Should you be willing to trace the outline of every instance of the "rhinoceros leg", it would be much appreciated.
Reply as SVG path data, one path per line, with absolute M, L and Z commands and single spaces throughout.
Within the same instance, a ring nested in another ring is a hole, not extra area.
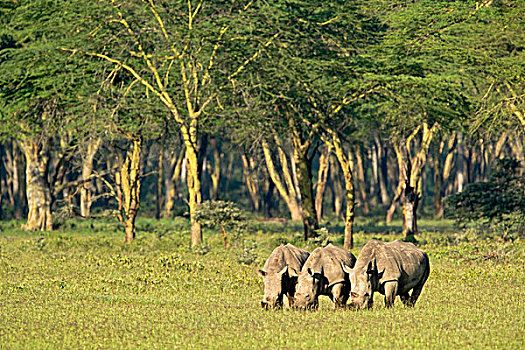
M 425 280 L 421 282 L 415 287 L 414 287 L 409 300 L 406 305 L 412 307 L 413 307 L 418 299 L 419 295 L 420 295 L 424 285 L 426 281 L 426 278 Z
M 426 267 L 425 272 L 421 280 L 413 289 L 410 298 L 409 302 L 409 306 L 413 307 L 418 299 L 419 295 L 420 295 L 424 285 L 426 282 L 428 278 L 430 271 L 429 265 L 428 262 L 428 256 L 427 258 L 427 263 Z
M 401 294 L 400 295 L 401 300 L 405 306 L 412 306 L 410 302 L 410 296 L 408 292 Z
M 288 304 L 291 309 L 294 305 L 294 302 L 295 300 L 293 296 L 294 295 L 290 295 L 288 294 L 287 296 L 288 300 Z
M 340 308 L 344 307 L 348 298 L 348 294 L 346 291 L 345 285 L 341 283 L 340 283 L 333 286 L 332 289 L 331 294 L 332 292 L 331 298 L 334 303 L 334 308 Z
M 388 309 L 394 305 L 395 298 L 397 294 L 398 286 L 398 282 L 396 281 L 389 281 L 391 282 L 386 282 L 384 287 L 385 291 L 385 305 Z

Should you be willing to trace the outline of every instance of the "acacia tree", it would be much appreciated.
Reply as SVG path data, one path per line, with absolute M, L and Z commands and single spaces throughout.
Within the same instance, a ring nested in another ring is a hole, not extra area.
M 54 227 L 51 212 L 55 183 L 63 172 L 58 166 L 66 166 L 60 159 L 68 154 L 53 151 L 54 147 L 63 143 L 68 139 L 65 135 L 69 132 L 71 125 L 66 108 L 75 92 L 77 81 L 71 73 L 73 68 L 56 49 L 67 31 L 61 20 L 53 15 L 61 10 L 58 4 L 41 1 L 20 1 L 2 4 L 0 18 L 3 24 L 0 34 L 1 40 L 0 63 L 0 104 L 1 136 L 16 139 L 26 158 L 26 193 L 28 205 L 28 219 L 23 228 L 30 230 L 50 230 Z
M 338 90 L 346 81 L 355 79 L 356 75 L 349 66 L 356 65 L 356 61 L 348 58 L 356 55 L 356 49 L 372 30 L 366 19 L 360 17 L 359 4 L 350 4 L 342 1 L 322 2 L 286 1 L 278 4 L 262 20 L 281 33 L 267 49 L 264 57 L 252 71 L 246 73 L 246 79 L 257 81 L 257 92 L 252 93 L 260 102 L 260 110 L 264 117 L 255 116 L 265 127 L 259 131 L 273 132 L 269 139 L 275 139 L 275 135 L 289 139 L 293 147 L 293 157 L 299 191 L 302 219 L 306 238 L 312 237 L 319 226 L 314 197 L 312 170 L 312 162 L 316 155 L 318 146 L 322 143 L 319 137 L 319 129 L 329 114 L 325 113 L 331 101 L 339 105 L 345 96 L 354 91 Z M 277 188 L 283 187 L 276 183 Z
M 195 246 L 202 243 L 201 225 L 192 215 L 202 200 L 199 161 L 199 137 L 202 124 L 224 91 L 235 82 L 236 76 L 260 54 L 261 48 L 270 44 L 276 34 L 271 32 L 260 41 L 251 41 L 248 35 L 252 29 L 251 15 L 264 10 L 264 4 L 232 2 L 228 7 L 221 1 L 158 2 L 137 0 L 124 3 L 114 1 L 90 2 L 78 2 L 74 4 L 81 25 L 77 28 L 84 37 L 80 44 L 64 48 L 71 52 L 78 52 L 107 61 L 131 75 L 130 89 L 141 87 L 168 111 L 169 119 L 177 124 L 184 141 L 189 197 L 188 201 L 191 220 L 191 245 Z
M 422 195 L 422 183 L 421 175 L 426 164 L 431 143 L 440 129 L 446 134 L 448 130 L 462 130 L 467 124 L 467 115 L 473 114 L 475 103 L 476 75 L 474 67 L 483 61 L 475 53 L 474 46 L 464 45 L 473 38 L 465 29 L 474 24 L 480 25 L 491 1 L 477 3 L 468 1 L 454 4 L 439 1 L 429 2 L 424 1 L 411 3 L 396 2 L 381 20 L 385 29 L 382 39 L 375 47 L 375 54 L 382 57 L 374 79 L 384 86 L 382 97 L 375 106 L 376 110 L 382 118 L 383 131 L 392 137 L 399 170 L 399 182 L 386 221 L 391 219 L 397 201 L 400 197 L 403 204 L 404 231 L 408 237 L 417 231 L 417 207 Z M 384 5 L 378 2 L 371 6 L 372 11 L 376 11 Z

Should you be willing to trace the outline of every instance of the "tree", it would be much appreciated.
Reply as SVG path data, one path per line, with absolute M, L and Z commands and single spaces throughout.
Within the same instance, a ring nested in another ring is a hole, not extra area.
M 360 66 L 359 59 L 355 59 L 359 46 L 366 41 L 373 30 L 368 20 L 361 17 L 359 7 L 361 3 L 351 5 L 342 1 L 323 2 L 287 1 L 277 5 L 262 19 L 273 29 L 280 34 L 268 48 L 254 70 L 246 72 L 246 79 L 257 81 L 256 91 L 251 93 L 258 102 L 264 118 L 256 115 L 254 124 L 264 123 L 264 130 L 275 133 L 268 138 L 284 137 L 289 138 L 293 147 L 294 160 L 300 197 L 302 219 L 306 238 L 314 236 L 319 226 L 314 199 L 312 172 L 312 162 L 320 145 L 319 130 L 327 117 L 328 108 L 341 103 L 346 95 L 352 94 L 355 90 L 341 89 L 348 80 L 355 82 L 356 74 L 352 69 Z
M 26 159 L 26 192 L 28 204 L 28 219 L 23 228 L 30 230 L 51 230 L 53 226 L 51 210 L 55 194 L 54 189 L 55 183 L 66 164 L 62 161 L 74 147 L 64 146 L 69 152 L 56 153 L 52 150 L 67 140 L 74 142 L 74 138 L 64 136 L 75 126 L 68 117 L 67 108 L 80 84 L 77 76 L 71 74 L 73 68 L 56 49 L 66 33 L 66 27 L 60 18 L 54 15 L 61 12 L 60 4 L 44 1 L 20 1 L 1 4 L 0 20 L 3 24 L 0 34 L 1 41 L 0 62 L 0 103 L 1 133 L 2 137 L 16 139 Z
M 202 199 L 199 160 L 201 151 L 199 147 L 200 129 L 217 101 L 235 81 L 236 77 L 242 70 L 259 56 L 261 49 L 270 44 L 275 33 L 269 34 L 259 42 L 250 41 L 249 34 L 253 29 L 252 14 L 263 10 L 263 4 L 250 3 L 244 4 L 235 2 L 226 7 L 222 1 L 157 2 L 144 0 L 121 3 L 106 0 L 97 4 L 89 2 L 76 5 L 79 27 L 84 39 L 77 46 L 65 48 L 74 53 L 78 52 L 107 61 L 131 76 L 129 89 L 141 87 L 166 109 L 170 118 L 179 128 L 185 145 L 191 226 L 191 246 L 202 244 L 201 224 L 194 218 L 194 212 Z M 95 29 L 97 35 L 91 35 Z

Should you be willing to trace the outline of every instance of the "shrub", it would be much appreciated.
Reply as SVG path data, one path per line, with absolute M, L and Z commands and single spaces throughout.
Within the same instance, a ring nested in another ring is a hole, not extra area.
M 506 237 L 510 232 L 522 229 L 525 215 L 523 209 L 525 206 L 525 178 L 518 175 L 518 171 L 521 166 L 519 161 L 511 159 L 503 159 L 498 161 L 496 169 L 487 182 L 480 182 L 467 185 L 464 191 L 450 196 L 445 200 L 445 215 L 449 218 L 455 219 L 458 224 L 464 225 L 470 222 L 477 221 L 487 223 L 494 229 L 503 228 L 503 236 Z
M 233 202 L 217 201 L 206 201 L 201 203 L 195 213 L 195 219 L 205 226 L 212 228 L 219 228 L 223 241 L 224 249 L 228 249 L 233 236 L 237 235 L 246 227 L 246 220 L 243 213 Z

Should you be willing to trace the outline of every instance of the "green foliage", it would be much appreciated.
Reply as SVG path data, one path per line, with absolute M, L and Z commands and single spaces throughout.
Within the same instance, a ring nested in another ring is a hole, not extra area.
M 246 219 L 243 213 L 233 202 L 219 201 L 205 201 L 199 205 L 197 210 L 195 211 L 194 218 L 205 226 L 213 228 L 220 228 L 223 239 L 224 248 L 229 247 L 231 239 L 239 235 L 246 227 Z
M 429 254 L 432 271 L 415 309 L 404 308 L 398 300 L 392 309 L 385 310 L 382 295 L 376 295 L 374 309 L 361 312 L 346 310 L 334 311 L 328 297 L 321 297 L 319 310 L 314 312 L 297 312 L 289 309 L 266 311 L 259 308 L 264 286 L 254 270 L 262 266 L 271 249 L 262 243 L 273 233 L 247 235 L 245 246 L 251 252 L 240 256 L 238 251 L 214 249 L 205 256 L 182 248 L 178 240 L 140 229 L 138 239 L 130 244 L 123 244 L 121 235 L 99 225 L 92 231 L 80 221 L 76 229 L 42 235 L 38 237 L 7 228 L 7 223 L 2 223 L 3 231 L 0 235 L 0 305 L 2 312 L 0 323 L 2 348 L 195 348 L 259 349 L 264 348 L 337 349 L 360 348 L 434 348 L 447 349 L 470 348 L 521 348 L 523 344 L 523 328 L 524 310 L 520 306 L 525 297 L 522 282 L 525 278 L 524 240 L 511 242 L 489 241 L 443 232 L 429 233 L 422 237 L 428 244 L 421 246 Z M 381 234 L 357 233 L 356 240 L 359 244 L 354 253 L 371 237 L 400 238 Z M 183 238 L 187 233 L 176 222 L 170 235 Z M 142 219 L 138 226 L 155 228 L 156 221 Z M 294 233 L 279 233 L 290 241 Z M 161 221 L 162 226 L 168 228 L 170 221 Z
M 523 210 L 525 207 L 525 178 L 519 175 L 519 170 L 522 166 L 519 161 L 511 159 L 503 159 L 498 161 L 498 164 L 489 181 L 469 184 L 462 192 L 447 197 L 446 202 L 446 216 L 454 219 L 461 224 L 465 224 L 474 221 L 478 221 L 487 222 L 492 225 L 500 226 L 505 237 L 510 230 L 514 230 L 523 232 L 523 223 L 525 219 L 525 214 Z
M 84 115 L 92 116 L 93 107 L 89 101 L 96 91 L 97 71 L 79 56 L 73 60 L 59 49 L 74 35 L 65 10 L 67 2 L 42 0 L 32 1 L 4 1 L 0 7 L 0 91 L 0 135 L 19 139 L 27 137 L 42 137 L 60 135 L 74 129 L 78 134 L 85 128 L 87 121 Z M 90 123 L 90 129 L 96 124 Z

